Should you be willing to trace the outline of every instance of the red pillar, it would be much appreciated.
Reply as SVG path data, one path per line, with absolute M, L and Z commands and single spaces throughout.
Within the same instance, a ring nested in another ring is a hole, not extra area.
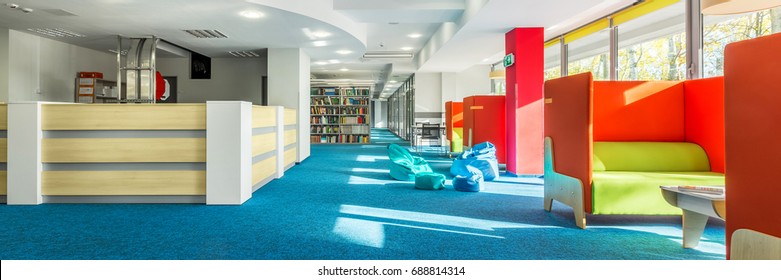
M 515 58 L 515 63 L 506 68 L 506 116 L 507 156 L 507 171 L 514 174 L 529 174 L 538 175 L 543 174 L 543 93 L 544 71 L 544 28 L 536 27 L 516 28 L 507 33 L 505 39 L 505 49 L 507 54 L 513 54 Z

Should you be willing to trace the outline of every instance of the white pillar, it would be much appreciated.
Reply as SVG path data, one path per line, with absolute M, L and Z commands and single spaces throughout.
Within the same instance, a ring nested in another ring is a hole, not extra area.
M 0 28 L 0 102 L 9 102 L 9 87 L 10 63 L 9 65 L 10 45 L 9 30 L 5 28 Z
M 37 205 L 42 203 L 41 178 L 42 167 L 41 156 L 41 141 L 42 137 L 41 122 L 41 102 L 30 102 L 26 103 L 16 103 L 8 104 L 7 157 L 7 205 Z
M 285 170 L 284 158 L 285 148 L 285 143 L 284 139 L 285 131 L 285 125 L 284 116 L 285 108 L 280 106 L 276 106 L 276 122 L 275 126 L 276 140 L 276 179 L 283 177 Z
M 207 101 L 206 111 L 207 115 L 206 136 L 206 203 L 210 205 L 240 205 L 252 196 L 252 103 L 240 101 Z
M 297 157 L 296 162 L 300 162 L 307 158 L 310 154 L 310 131 L 309 127 L 310 111 L 310 57 L 304 53 L 302 49 L 290 48 L 268 48 L 268 105 L 273 106 L 281 106 L 297 110 L 298 119 L 297 130 Z

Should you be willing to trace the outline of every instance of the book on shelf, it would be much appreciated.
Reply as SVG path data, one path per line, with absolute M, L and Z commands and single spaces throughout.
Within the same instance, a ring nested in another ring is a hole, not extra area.
M 683 185 L 681 186 L 677 186 L 677 190 L 681 192 L 701 193 L 705 194 L 722 195 L 726 192 L 724 186 L 699 186 L 687 185 Z

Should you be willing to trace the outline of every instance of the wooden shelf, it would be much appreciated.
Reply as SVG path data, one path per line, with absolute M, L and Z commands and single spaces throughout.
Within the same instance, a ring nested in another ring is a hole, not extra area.
M 370 141 L 370 131 L 368 127 L 370 122 L 370 106 L 369 101 L 370 97 L 370 87 L 343 87 L 334 86 L 330 87 L 313 87 L 310 95 L 312 102 L 318 104 L 311 104 L 310 112 L 330 112 L 327 114 L 311 114 L 310 123 L 311 130 L 316 130 L 326 126 L 340 126 L 339 133 L 319 133 L 311 132 L 310 134 L 314 136 L 310 142 L 314 144 L 368 144 Z M 346 141 L 350 140 L 359 141 L 356 143 L 345 143 L 339 142 L 339 140 Z M 357 123 L 342 123 L 343 121 L 355 122 Z M 353 130 L 360 133 L 351 133 Z M 365 103 L 363 104 L 352 104 L 354 103 Z M 326 92 L 335 94 L 325 94 Z M 361 95 L 352 95 L 358 93 Z

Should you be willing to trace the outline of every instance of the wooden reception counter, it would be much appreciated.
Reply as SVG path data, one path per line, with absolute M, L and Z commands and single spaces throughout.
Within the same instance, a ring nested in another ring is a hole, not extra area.
M 0 186 L 9 204 L 72 203 L 180 203 L 241 204 L 252 196 L 253 192 L 272 180 L 281 177 L 284 171 L 295 163 L 295 151 L 291 161 L 288 152 L 296 149 L 295 137 L 287 138 L 295 126 L 295 110 L 269 106 L 252 106 L 249 102 L 229 101 L 211 101 L 204 104 L 97 104 L 27 103 L 0 105 L 0 179 L 4 179 Z M 6 163 L 6 141 L 10 152 Z

